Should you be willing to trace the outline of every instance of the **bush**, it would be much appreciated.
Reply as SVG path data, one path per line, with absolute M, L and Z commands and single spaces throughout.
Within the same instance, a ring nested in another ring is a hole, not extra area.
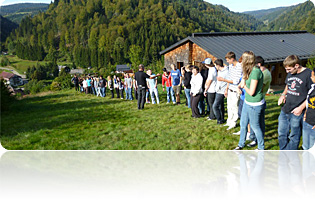
M 26 84 L 25 85 L 24 89 L 25 93 L 35 94 L 46 90 L 47 88 L 44 81 L 30 80 L 32 81 L 30 81 Z
M 12 103 L 13 103 L 15 99 L 14 96 L 11 95 L 12 91 L 11 93 L 8 88 L 5 84 L 3 80 L 0 81 L 1 89 L 0 87 L 1 92 L 0 97 L 1 95 L 1 112 L 8 110 L 9 110 L 10 105 L 12 105 Z
M 4 55 L 1 59 L 0 64 L 2 67 L 10 65 L 10 63 L 7 57 L 5 56 Z
M 71 83 L 71 75 L 65 72 L 63 68 L 59 74 L 59 77 L 55 78 L 52 83 L 50 87 L 50 90 L 55 91 L 65 89 L 71 88 L 72 84 Z

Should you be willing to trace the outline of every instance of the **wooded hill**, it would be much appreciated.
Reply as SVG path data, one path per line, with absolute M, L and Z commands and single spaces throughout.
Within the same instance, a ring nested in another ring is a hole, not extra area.
M 258 26 L 263 24 L 251 16 L 243 14 L 231 12 L 226 8 L 222 6 L 218 6 L 199 0 L 55 0 L 44 13 L 40 13 L 33 18 L 29 17 L 24 18 L 16 32 L 7 40 L 7 46 L 10 51 L 15 51 L 19 57 L 29 59 L 25 53 L 42 46 L 46 54 L 43 58 L 50 60 L 56 58 L 60 60 L 66 60 L 74 62 L 77 66 L 84 67 L 92 66 L 100 68 L 110 64 L 120 64 L 129 63 L 136 64 L 141 63 L 148 64 L 153 63 L 160 59 L 159 52 L 169 46 L 195 32 L 210 32 L 255 31 Z
M 17 4 L 2 6 L 1 5 L 0 14 L 1 15 L 10 20 L 14 22 L 19 24 L 24 17 L 29 15 L 32 16 L 33 16 L 39 13 L 40 12 L 45 12 L 48 8 L 49 4 L 39 3 L 19 3 Z
M 259 28 L 262 31 L 274 31 L 297 30 L 307 30 L 308 32 L 315 33 L 315 9 L 314 5 L 310 0 L 305 2 L 294 6 L 276 8 L 265 10 L 260 10 L 256 11 L 244 12 L 257 18 L 255 19 L 262 20 L 267 25 Z
M 268 24 L 276 19 L 281 15 L 285 13 L 289 12 L 296 8 L 299 5 L 293 5 L 295 6 L 284 7 L 280 7 L 268 9 L 259 10 L 251 11 L 244 12 L 244 14 L 248 14 L 254 16 L 255 18 L 264 22 L 264 24 Z
M 1 26 L 0 30 L 1 40 L 1 45 L 4 41 L 5 42 L 6 39 L 12 31 L 18 27 L 18 24 L 15 23 L 5 18 L 0 15 L 0 22 Z

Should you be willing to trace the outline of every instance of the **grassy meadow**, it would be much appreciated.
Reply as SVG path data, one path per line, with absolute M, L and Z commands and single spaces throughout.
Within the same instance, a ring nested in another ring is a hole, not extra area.
M 1 113 L 1 145 L 7 149 L 14 150 L 14 149 L 53 150 L 57 149 L 62 150 L 70 149 L 83 150 L 156 150 L 231 150 L 237 146 L 240 137 L 231 133 L 239 131 L 240 127 L 227 131 L 225 126 L 217 125 L 214 120 L 209 121 L 204 118 L 191 118 L 191 110 L 186 107 L 184 94 L 181 95 L 181 105 L 166 104 L 166 93 L 159 88 L 161 104 L 146 104 L 144 110 L 137 110 L 137 100 L 130 101 L 115 98 L 110 100 L 108 90 L 105 98 L 75 92 L 74 89 L 55 92 L 42 93 L 37 95 L 28 96 L 16 101 L 9 111 Z M 278 96 L 267 96 L 268 107 L 266 111 L 266 125 L 265 148 L 269 150 L 278 150 L 277 129 L 280 108 L 277 104 Z M 256 148 L 245 147 L 244 150 L 252 150 Z

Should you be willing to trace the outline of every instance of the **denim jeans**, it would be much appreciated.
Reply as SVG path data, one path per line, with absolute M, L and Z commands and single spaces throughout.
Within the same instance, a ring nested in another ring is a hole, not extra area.
M 174 103 L 176 102 L 175 99 L 174 95 L 174 91 L 172 87 L 166 87 L 167 93 L 167 102 L 171 102 L 170 101 L 171 98 Z
M 300 141 L 301 135 L 302 123 L 304 112 L 299 116 L 295 116 L 295 115 L 291 113 L 287 114 L 285 113 L 281 110 L 278 120 L 278 137 L 280 150 L 298 150 L 298 148 Z M 290 131 L 291 128 L 291 133 Z
M 132 93 L 132 88 L 127 88 L 126 91 L 126 99 L 133 100 Z
M 240 134 L 239 147 L 244 147 L 245 145 L 246 138 L 247 132 L 247 127 L 248 123 L 249 123 L 254 132 L 257 139 L 258 147 L 259 150 L 264 150 L 264 133 L 261 127 L 261 120 L 265 120 L 263 118 L 263 109 L 264 105 L 257 106 L 253 106 L 249 105 L 244 102 L 244 103 L 241 116 L 240 127 L 241 125 Z
M 200 96 L 200 99 L 198 105 L 199 112 L 201 115 L 205 114 L 205 101 L 204 100 L 205 98 L 203 94 Z
M 313 128 L 313 126 L 304 121 L 303 122 L 303 142 L 302 146 L 304 150 L 307 150 L 313 147 L 315 142 L 315 129 L 311 129 Z
M 106 95 L 106 88 L 105 87 L 101 87 L 100 90 L 101 93 L 101 97 L 105 97 Z
M 152 102 L 154 105 L 157 101 L 157 104 L 161 103 L 159 101 L 159 96 L 157 88 L 151 88 L 150 90 L 150 94 Z M 155 98 L 154 96 L 155 94 Z M 155 99 L 156 97 L 156 101 Z
M 224 94 L 222 94 L 216 93 L 215 100 L 213 104 L 213 108 L 214 114 L 217 119 L 218 124 L 219 123 L 223 123 L 224 121 L 224 110 L 225 112 L 224 103 Z
M 279 136 L 278 137 L 280 150 L 297 150 L 299 146 L 301 137 L 302 122 L 303 118 L 304 112 L 299 116 L 295 116 L 295 115 L 291 113 L 287 114 L 281 110 L 278 120 L 279 121 L 278 126 L 278 132 Z M 291 133 L 290 131 L 291 128 Z
M 267 107 L 266 100 L 265 103 L 263 105 L 262 116 L 262 120 L 260 120 L 261 124 L 261 127 L 264 134 L 265 132 L 265 119 L 264 121 L 265 117 L 265 111 Z M 256 141 L 257 143 L 257 140 L 254 132 L 252 128 L 250 128 L 250 134 L 249 139 L 252 141 Z
M 209 93 L 208 91 L 207 96 L 208 107 L 210 112 L 209 113 L 209 118 L 211 119 L 215 119 L 215 116 L 213 108 L 214 100 L 215 102 L 216 93 Z
M 191 108 L 191 97 L 190 93 L 191 89 L 186 89 L 188 88 L 184 89 L 187 101 L 187 104 L 188 108 Z

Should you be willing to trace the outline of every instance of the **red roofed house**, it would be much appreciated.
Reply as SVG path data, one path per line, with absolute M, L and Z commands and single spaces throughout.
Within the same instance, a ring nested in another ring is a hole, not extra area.
M 14 87 L 14 86 L 18 86 L 23 85 L 23 79 L 19 76 L 15 74 L 7 72 L 4 72 L 4 71 L 0 74 L 0 78 L 5 80 L 6 82 L 7 80 L 7 84 L 8 84 Z

